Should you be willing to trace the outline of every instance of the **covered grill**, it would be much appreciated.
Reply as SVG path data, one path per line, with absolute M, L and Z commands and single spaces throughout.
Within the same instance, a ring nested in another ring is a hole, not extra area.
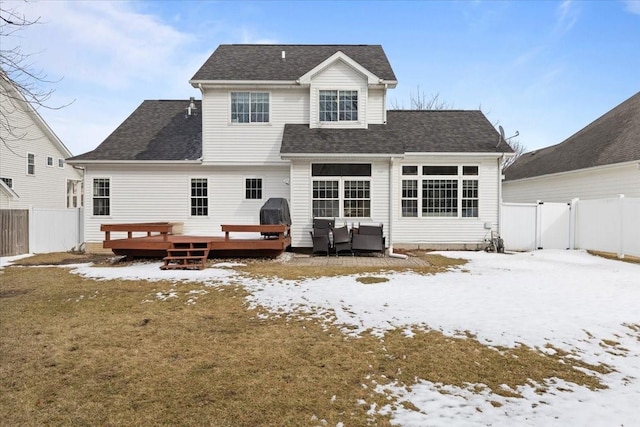
M 284 198 L 269 198 L 263 205 L 260 210 L 260 225 L 272 225 L 283 224 L 289 226 L 291 225 L 291 220 L 289 208 L 287 200 Z M 268 237 L 273 236 L 277 236 L 277 233 L 262 233 L 262 235 Z

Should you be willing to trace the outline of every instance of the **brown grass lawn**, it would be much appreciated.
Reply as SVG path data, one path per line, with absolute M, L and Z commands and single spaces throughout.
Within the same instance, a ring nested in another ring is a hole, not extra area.
M 562 354 L 552 358 L 527 347 L 497 351 L 470 338 L 451 338 L 434 331 L 416 333 L 411 339 L 398 332 L 388 333 L 383 340 L 367 335 L 360 338 L 347 338 L 335 329 L 327 329 L 315 321 L 272 318 L 265 320 L 244 304 L 245 290 L 227 284 L 209 288 L 198 284 L 136 281 L 96 281 L 84 279 L 58 267 L 13 267 L 0 271 L 0 426 L 87 425 L 299 426 L 343 423 L 347 426 L 389 425 L 388 417 L 367 415 L 370 403 L 389 404 L 387 397 L 372 391 L 376 384 L 395 380 L 410 386 L 417 378 L 460 386 L 469 383 L 484 383 L 496 393 L 506 394 L 500 385 L 516 386 L 555 377 L 593 388 L 603 387 L 596 378 L 573 368 L 577 365 L 606 373 L 606 366 L 589 366 Z M 155 295 L 175 290 L 177 297 L 161 301 Z M 196 296 L 196 304 L 188 304 L 187 299 Z M 267 267 L 262 266 L 256 274 L 265 274 Z M 204 290 L 209 293 L 187 294 Z

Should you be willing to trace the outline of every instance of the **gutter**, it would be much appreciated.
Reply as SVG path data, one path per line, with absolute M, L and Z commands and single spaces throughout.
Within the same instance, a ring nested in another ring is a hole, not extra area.
M 389 201 L 388 205 L 389 211 L 389 230 L 388 235 L 389 239 L 388 256 L 393 258 L 406 259 L 409 257 L 404 254 L 397 254 L 393 252 L 393 232 L 394 216 L 393 214 L 395 210 L 394 207 L 394 200 L 396 192 L 396 187 L 393 182 L 394 162 L 394 157 L 389 158 Z
M 281 153 L 280 156 L 284 159 L 302 159 L 309 158 L 313 159 L 318 158 L 338 158 L 342 159 L 351 158 L 381 158 L 404 157 L 404 155 L 402 154 L 387 153 L 383 154 L 365 153 Z

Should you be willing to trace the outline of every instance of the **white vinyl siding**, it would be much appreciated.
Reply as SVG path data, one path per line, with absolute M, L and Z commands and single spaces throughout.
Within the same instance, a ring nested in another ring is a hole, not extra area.
M 94 177 L 104 177 L 107 173 L 110 179 L 111 201 L 109 223 L 164 222 L 182 222 L 184 234 L 221 235 L 221 224 L 259 224 L 259 212 L 264 200 L 273 197 L 289 198 L 289 189 L 287 185 L 289 174 L 289 167 L 262 167 L 254 166 L 212 167 L 197 165 L 154 165 L 136 165 L 115 167 L 106 165 L 89 165 L 86 172 L 87 182 L 92 182 Z M 208 216 L 191 216 L 191 178 L 206 178 L 208 182 Z M 91 209 L 85 209 L 85 240 L 89 242 L 102 242 L 104 235 L 100 230 L 100 224 L 104 223 L 104 217 L 95 217 L 91 215 Z M 263 193 L 263 200 L 247 200 L 243 191 L 246 177 L 258 173 L 262 179 Z
M 369 89 L 368 93 L 367 114 L 367 124 L 384 124 L 386 120 L 385 89 Z
M 515 181 L 503 181 L 503 201 L 508 202 L 519 202 L 532 203 L 539 200 L 547 202 L 570 202 L 573 198 L 586 199 L 611 198 L 623 194 L 627 197 L 640 197 L 640 170 L 636 162 L 575 171 L 556 175 L 533 178 Z
M 203 161 L 218 164 L 289 164 L 280 158 L 280 148 L 285 123 L 298 124 L 308 123 L 309 117 L 309 90 L 302 88 L 285 88 L 281 89 L 271 88 L 269 92 L 270 109 L 269 114 L 269 123 L 252 123 L 248 125 L 242 125 L 232 122 L 230 107 L 230 93 L 235 90 L 221 89 L 207 89 L 203 95 Z M 263 88 L 252 88 L 250 92 L 262 92 Z
M 311 128 L 323 127 L 328 128 L 343 128 L 347 127 L 352 128 L 367 128 L 368 87 L 366 77 L 343 62 L 339 61 L 323 70 L 311 79 L 309 111 L 310 113 L 309 122 Z M 356 91 L 358 103 L 358 116 L 357 120 L 348 120 L 326 121 L 320 119 L 320 94 L 326 91 Z
M 395 195 L 392 207 L 394 224 L 393 233 L 393 243 L 401 246 L 402 244 L 432 246 L 451 244 L 480 244 L 486 235 L 485 223 L 489 223 L 496 231 L 498 226 L 498 193 L 500 173 L 497 158 L 483 158 L 470 156 L 416 156 L 412 160 L 409 155 L 402 163 L 394 164 L 392 185 Z M 422 216 L 422 182 L 426 179 L 455 180 L 459 182 L 457 215 L 452 217 L 442 216 Z M 459 175 L 434 178 L 418 175 L 402 175 L 402 166 L 417 166 L 420 174 L 422 165 L 447 166 L 478 165 L 478 176 Z M 413 184 L 409 185 L 403 196 L 403 181 L 417 181 L 418 198 L 413 190 L 409 191 Z M 475 213 L 475 203 L 476 185 L 467 185 L 466 194 L 464 181 L 477 181 L 477 217 L 465 217 Z M 417 215 L 403 216 L 411 205 L 408 201 L 418 202 Z M 461 206 L 469 209 L 466 214 L 462 212 Z
M 3 178 L 12 179 L 12 188 L 19 197 L 8 197 L 2 199 L 2 209 L 27 209 L 31 208 L 64 209 L 67 203 L 66 197 L 67 179 L 80 180 L 82 176 L 81 172 L 74 168 L 66 167 L 62 169 L 55 167 L 46 167 L 46 159 L 50 157 L 54 159 L 67 157 L 68 153 L 61 148 L 58 143 L 53 141 L 43 127 L 41 119 L 36 113 L 28 113 L 24 111 L 22 104 L 16 102 L 12 94 L 5 87 L 6 83 L 0 79 L 0 109 L 9 113 L 8 119 L 16 131 L 12 134 L 4 129 L 2 135 L 3 143 L 0 143 L 0 173 Z M 27 175 L 27 151 L 35 156 L 35 176 Z

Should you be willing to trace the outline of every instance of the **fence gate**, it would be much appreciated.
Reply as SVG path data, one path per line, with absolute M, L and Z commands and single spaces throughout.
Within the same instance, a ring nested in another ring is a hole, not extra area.
M 569 249 L 571 246 L 570 242 L 571 212 L 571 205 L 566 203 L 544 203 L 540 202 L 538 205 L 539 219 L 539 225 L 537 228 L 539 233 L 537 249 Z
M 502 208 L 501 233 L 505 245 L 505 249 L 515 251 L 530 251 L 538 249 L 567 249 L 571 247 L 571 237 L 570 233 L 571 227 L 571 205 L 566 203 L 540 203 L 503 203 Z

